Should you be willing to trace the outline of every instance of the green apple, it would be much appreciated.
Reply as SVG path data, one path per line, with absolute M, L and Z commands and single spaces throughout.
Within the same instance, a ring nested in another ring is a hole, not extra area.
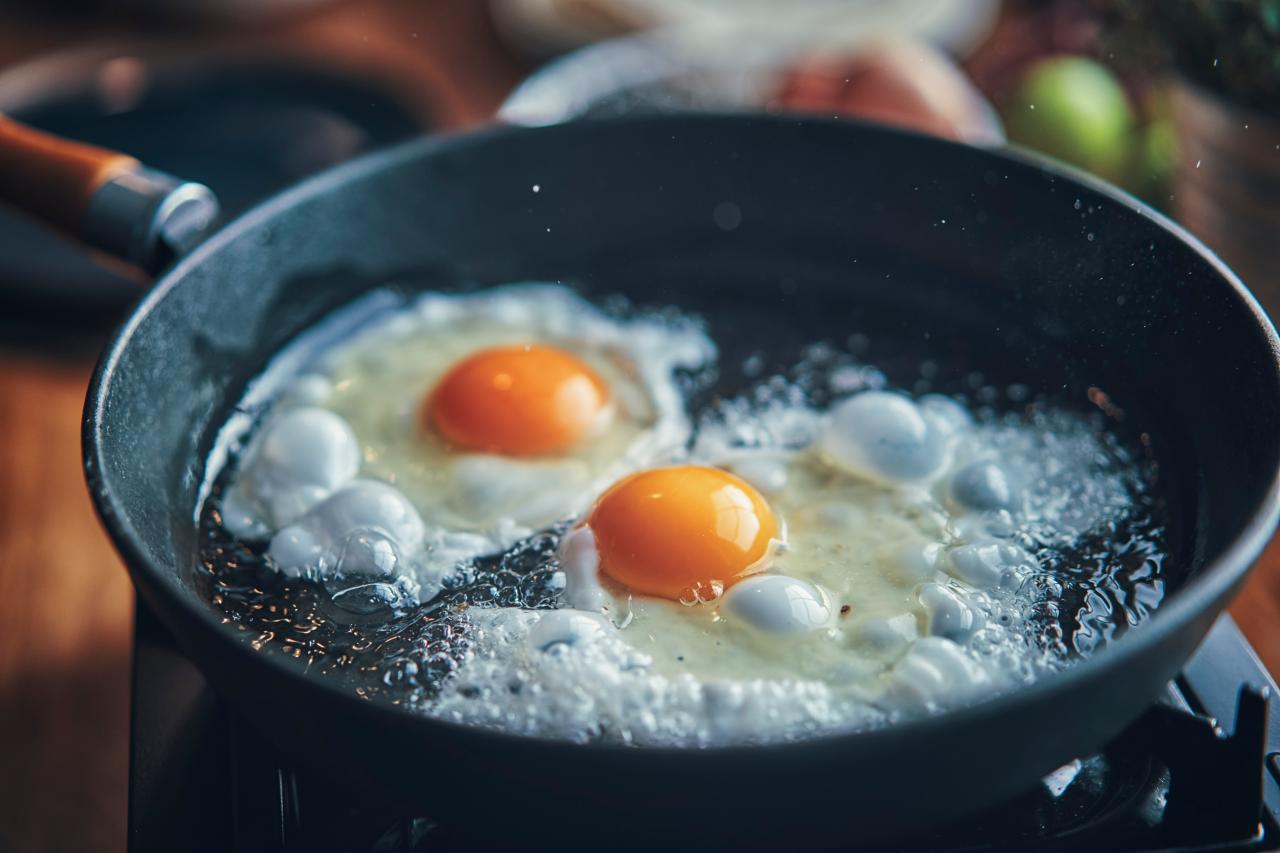
M 1179 152 L 1176 131 L 1172 121 L 1167 119 L 1159 119 L 1151 122 L 1141 131 L 1140 140 L 1135 149 L 1130 180 L 1126 185 L 1131 191 L 1161 209 L 1166 207 Z
M 1003 116 L 1009 141 L 1040 151 L 1115 181 L 1120 180 L 1129 157 L 1129 146 L 1135 123 L 1134 113 L 1124 90 L 1113 74 L 1099 63 L 1083 57 L 1063 56 L 1041 60 L 1031 67 L 1004 106 Z

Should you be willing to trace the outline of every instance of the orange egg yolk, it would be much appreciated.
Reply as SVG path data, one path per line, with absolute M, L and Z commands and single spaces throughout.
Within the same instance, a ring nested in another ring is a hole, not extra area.
M 583 361 L 569 353 L 546 345 L 497 346 L 478 351 L 453 365 L 429 395 L 424 412 L 425 420 L 454 447 L 512 456 L 534 456 L 564 452 L 592 435 L 601 427 L 610 410 L 608 389 L 602 379 Z
M 677 466 L 639 472 L 617 482 L 599 498 L 587 520 L 595 539 L 601 570 L 614 580 L 637 592 L 678 600 L 722 585 L 723 589 L 756 570 L 770 555 L 779 530 L 773 512 L 760 494 L 748 482 L 720 469 L 696 466 Z

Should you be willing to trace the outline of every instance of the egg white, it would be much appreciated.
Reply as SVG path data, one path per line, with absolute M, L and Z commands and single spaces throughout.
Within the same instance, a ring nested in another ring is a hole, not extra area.
M 389 573 L 410 575 L 432 595 L 445 575 L 464 560 L 499 553 L 536 531 L 581 511 L 610 481 L 670 455 L 684 443 L 690 430 L 675 372 L 701 368 L 714 357 L 714 347 L 693 319 L 648 316 L 622 320 L 608 316 L 566 288 L 553 285 L 513 285 L 470 294 L 426 293 L 409 306 L 371 323 L 306 367 L 286 386 L 243 458 L 224 503 L 224 523 L 239 536 L 271 539 L 274 563 L 288 574 L 314 576 L 337 571 L 349 537 L 365 537 L 365 531 L 423 530 L 403 541 L 392 535 L 389 541 L 397 554 Z M 456 362 L 479 350 L 499 344 L 556 345 L 587 363 L 607 384 L 614 413 L 600 432 L 561 456 L 522 458 L 459 451 L 449 447 L 422 423 L 422 405 L 434 386 Z M 348 497 L 339 516 L 325 509 L 357 477 L 377 482 L 401 495 L 416 515 L 409 524 L 402 510 L 382 494 L 380 506 L 393 514 L 383 521 L 361 504 L 353 515 Z M 362 519 L 357 526 L 340 522 L 347 516 Z

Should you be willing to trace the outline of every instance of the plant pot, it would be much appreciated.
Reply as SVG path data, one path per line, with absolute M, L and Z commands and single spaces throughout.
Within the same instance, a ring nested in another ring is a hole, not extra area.
M 1280 121 L 1248 108 L 1238 106 L 1192 83 L 1181 81 L 1174 88 L 1174 116 L 1181 151 L 1174 183 L 1173 211 L 1180 221 L 1218 253 L 1249 286 L 1273 318 L 1280 317 Z

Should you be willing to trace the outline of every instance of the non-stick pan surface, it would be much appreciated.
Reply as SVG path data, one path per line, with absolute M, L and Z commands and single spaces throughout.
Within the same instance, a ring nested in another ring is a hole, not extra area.
M 1276 521 L 1278 380 L 1275 334 L 1252 298 L 1215 258 L 1184 233 L 1126 195 L 1028 160 L 873 127 L 757 117 L 685 116 L 587 123 L 420 141 L 331 172 L 265 205 L 222 231 L 168 273 L 133 315 L 104 358 L 89 394 L 84 455 L 93 497 L 142 594 L 234 707 L 308 765 L 496 834 L 565 846 L 686 846 L 700 840 L 772 845 L 779 839 L 846 844 L 916 829 L 1014 793 L 1057 765 L 1098 746 L 1138 714 L 1182 665 L 1261 549 Z M 1169 598 L 1158 614 L 1100 653 L 1031 687 L 966 709 L 892 728 L 785 745 L 691 750 L 577 746 L 453 726 L 359 698 L 278 658 L 253 652 L 195 593 L 192 572 L 198 492 L 216 432 L 251 379 L 277 349 L 314 322 L 368 289 L 394 281 L 404 289 L 470 286 L 529 279 L 565 281 L 592 295 L 622 293 L 641 303 L 676 304 L 705 314 L 728 362 L 755 347 L 782 354 L 792 344 L 862 333 L 897 382 L 924 356 L 955 372 L 979 369 L 998 382 L 1023 382 L 1069 405 L 1088 406 L 1089 388 L 1101 388 L 1126 411 L 1118 430 L 1150 440 L 1170 518 Z

